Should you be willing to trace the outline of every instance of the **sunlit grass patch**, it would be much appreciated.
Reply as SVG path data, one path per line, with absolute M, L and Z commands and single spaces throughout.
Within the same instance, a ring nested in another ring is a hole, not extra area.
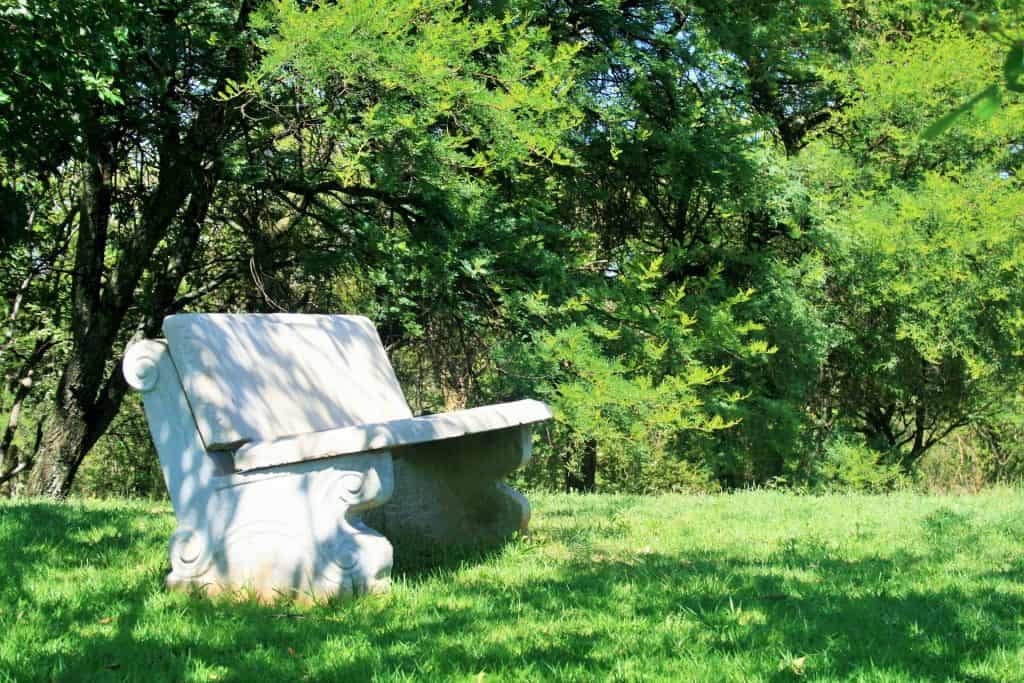
M 1024 498 L 1008 488 L 970 497 L 927 497 L 916 495 L 804 497 L 766 492 L 694 497 L 534 496 L 533 533 L 492 552 L 440 554 L 433 565 L 408 563 L 397 572 L 391 594 L 303 607 L 289 603 L 265 605 L 231 596 L 209 599 L 163 591 L 167 538 L 175 524 L 170 509 L 150 503 L 78 501 L 62 505 L 32 501 L 0 502 L 0 680 L 478 680 L 715 680 L 1024 680 Z

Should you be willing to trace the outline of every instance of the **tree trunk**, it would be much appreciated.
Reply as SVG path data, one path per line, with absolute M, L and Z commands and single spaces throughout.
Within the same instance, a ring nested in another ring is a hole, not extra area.
M 565 484 L 566 492 L 596 493 L 597 451 L 597 443 L 591 439 L 585 444 L 579 474 L 572 472 L 569 466 L 570 460 L 566 458 Z
M 95 400 L 105 369 L 105 341 L 110 334 L 108 317 L 101 307 L 101 287 L 111 210 L 115 164 L 100 134 L 91 141 L 91 159 L 82 183 L 82 198 L 75 252 L 75 270 L 72 278 L 71 311 L 72 348 L 58 385 L 53 412 L 47 423 L 38 458 L 27 489 L 31 495 L 66 496 L 84 454 L 92 444 L 86 445 L 89 410 Z
M 83 447 L 85 440 L 86 421 L 80 410 L 75 407 L 61 407 L 50 420 L 44 436 L 44 444 L 40 450 L 27 489 L 28 495 L 44 495 L 59 498 L 65 497 L 69 492 L 75 476 L 87 450 Z
M 35 370 L 54 343 L 52 334 L 45 338 L 38 339 L 32 352 L 22 364 L 15 379 L 15 394 L 9 409 L 6 427 L 0 440 L 0 486 L 30 467 L 35 459 L 36 448 L 29 449 L 24 454 L 13 442 L 18 429 L 22 408 L 33 387 Z M 39 441 L 34 445 L 38 446 Z
M 69 492 L 78 468 L 98 437 L 109 425 L 109 418 L 102 424 L 93 419 L 94 403 L 98 382 L 88 379 L 97 375 L 101 378 L 106 359 L 101 356 L 84 356 L 74 353 L 66 366 L 58 387 L 53 413 L 47 422 L 40 448 L 27 489 L 29 495 L 44 495 L 61 498 L 65 497 Z

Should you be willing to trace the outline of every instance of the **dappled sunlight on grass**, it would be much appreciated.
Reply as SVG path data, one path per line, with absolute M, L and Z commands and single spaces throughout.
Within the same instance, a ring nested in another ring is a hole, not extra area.
M 65 505 L 31 502 L 0 503 L 0 679 L 181 680 L 471 680 L 484 673 L 484 680 L 833 680 L 1019 680 L 1024 667 L 1024 500 L 1017 491 L 1003 490 L 974 497 L 944 498 L 911 495 L 798 497 L 776 493 L 747 493 L 709 497 L 536 496 L 533 533 L 490 553 L 450 551 L 408 561 L 397 571 L 392 594 L 303 608 L 289 603 L 267 606 L 237 596 L 211 599 L 164 592 L 165 544 L 174 522 L 170 510 L 150 503 L 85 502 Z

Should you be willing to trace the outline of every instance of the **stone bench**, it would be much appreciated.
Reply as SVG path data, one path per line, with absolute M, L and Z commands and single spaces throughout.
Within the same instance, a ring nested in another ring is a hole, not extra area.
M 500 481 L 531 456 L 531 425 L 551 418 L 546 405 L 530 400 L 413 418 L 373 324 L 363 317 L 289 314 L 259 315 L 188 314 L 167 317 L 162 325 L 166 340 L 146 340 L 129 346 L 122 366 L 128 383 L 140 392 L 177 521 L 170 543 L 171 570 L 166 579 L 168 588 L 200 587 L 211 593 L 249 588 L 263 600 L 283 596 L 312 599 L 387 589 L 393 560 L 392 542 L 431 546 L 495 544 L 526 528 L 530 516 L 526 499 Z

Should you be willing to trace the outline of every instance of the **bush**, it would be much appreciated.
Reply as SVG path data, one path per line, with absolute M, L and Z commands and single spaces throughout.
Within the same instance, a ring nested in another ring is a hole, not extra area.
M 898 463 L 887 463 L 884 453 L 872 449 L 856 437 L 845 435 L 831 437 L 824 445 L 821 458 L 811 466 L 811 476 L 808 483 L 816 490 L 869 492 L 873 493 L 891 491 L 906 485 L 907 481 Z

